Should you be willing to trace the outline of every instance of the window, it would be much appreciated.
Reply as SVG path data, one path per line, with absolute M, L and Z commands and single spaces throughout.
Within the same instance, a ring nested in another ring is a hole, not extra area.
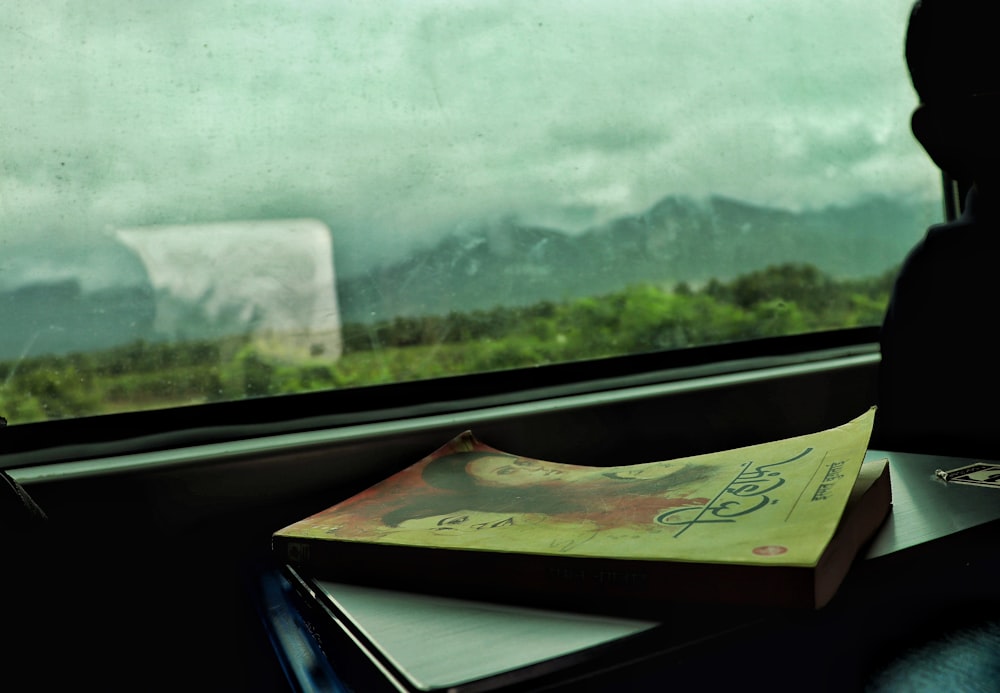
M 679 0 L 557 2 L 329 1 L 216 3 L 6 2 L 1 37 L 5 97 L 0 105 L 0 312 L 0 411 L 14 424 L 305 392 L 322 392 L 634 354 L 664 354 L 793 334 L 825 333 L 879 324 L 896 266 L 927 226 L 941 216 L 939 175 L 907 131 L 913 101 L 900 46 L 911 0 L 827 3 Z

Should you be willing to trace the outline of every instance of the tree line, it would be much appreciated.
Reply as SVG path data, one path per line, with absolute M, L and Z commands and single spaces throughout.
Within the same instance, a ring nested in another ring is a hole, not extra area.
M 0 363 L 0 414 L 15 423 L 280 394 L 361 386 L 696 346 L 881 323 L 896 270 L 869 279 L 837 280 L 807 264 L 784 264 L 742 275 L 729 281 L 711 280 L 701 286 L 638 284 L 606 295 L 440 315 L 400 317 L 371 324 L 353 323 L 342 326 L 343 355 L 334 361 L 321 355 L 297 359 L 279 358 L 248 336 L 170 343 L 137 342 L 112 349 L 61 356 L 42 356 Z

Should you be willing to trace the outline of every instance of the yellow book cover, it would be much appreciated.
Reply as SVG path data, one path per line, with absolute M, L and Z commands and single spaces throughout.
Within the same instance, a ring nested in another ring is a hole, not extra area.
M 597 467 L 542 461 L 501 451 L 484 444 L 467 431 L 417 463 L 345 501 L 274 533 L 274 547 L 285 561 L 331 572 L 333 577 L 379 580 L 379 571 L 391 568 L 391 549 L 421 549 L 394 555 L 462 567 L 460 555 L 489 554 L 605 560 L 626 572 L 649 562 L 815 568 L 829 548 L 861 469 L 873 424 L 874 408 L 850 422 L 822 432 L 711 454 L 624 466 Z M 549 563 L 549 572 L 586 569 L 589 563 Z M 353 565 L 361 559 L 374 568 Z M 486 566 L 471 562 L 469 568 Z

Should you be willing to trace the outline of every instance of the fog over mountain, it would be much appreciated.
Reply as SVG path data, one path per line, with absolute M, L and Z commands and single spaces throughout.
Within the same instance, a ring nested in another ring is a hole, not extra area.
M 386 265 L 362 277 L 342 278 L 338 283 L 342 314 L 347 321 L 383 320 L 399 315 L 443 314 L 504 305 L 525 305 L 542 300 L 559 300 L 611 292 L 635 283 L 652 282 L 669 288 L 681 281 L 696 285 L 714 279 L 724 280 L 780 263 L 808 263 L 837 278 L 874 277 L 899 264 L 938 212 L 935 204 L 875 197 L 847 206 L 800 212 L 758 206 L 719 196 L 703 200 L 668 195 L 642 214 L 625 216 L 576 234 L 504 219 L 460 235 L 453 235 L 401 262 Z

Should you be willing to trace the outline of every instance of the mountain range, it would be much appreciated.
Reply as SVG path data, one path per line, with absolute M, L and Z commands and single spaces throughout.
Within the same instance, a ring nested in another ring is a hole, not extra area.
M 754 205 L 719 196 L 702 201 L 669 195 L 641 214 L 623 217 L 576 234 L 520 223 L 510 218 L 485 225 L 470 233 L 451 236 L 396 263 L 338 282 L 342 318 L 348 322 L 389 319 L 397 315 L 440 314 L 602 294 L 642 281 L 670 285 L 683 281 L 695 286 L 712 278 L 723 280 L 782 263 L 808 263 L 837 278 L 876 276 L 897 265 L 935 217 L 935 204 L 874 197 L 851 205 L 798 212 Z
M 755 205 L 719 196 L 701 200 L 669 195 L 645 211 L 574 233 L 503 218 L 445 238 L 409 254 L 405 260 L 352 275 L 337 267 L 336 289 L 342 322 L 371 322 L 406 315 L 442 314 L 603 294 L 643 281 L 669 286 L 681 281 L 696 286 L 713 278 L 723 280 L 785 262 L 808 263 L 837 278 L 876 276 L 897 265 L 935 217 L 940 217 L 935 204 L 875 197 L 849 205 L 800 212 Z M 141 339 L 213 338 L 224 332 L 251 332 L 263 319 L 258 310 L 245 310 L 235 304 L 226 311 L 228 326 L 213 325 L 205 305 L 154 290 L 149 280 L 88 292 L 67 268 L 57 280 L 28 282 L 0 290 L 0 359 L 105 348 Z M 168 331 L 153 326 L 157 313 L 183 316 Z M 302 279 L 288 272 L 274 281 L 296 282 Z M 217 304 L 226 287 L 215 287 L 211 295 Z M 233 316 L 251 315 L 243 325 Z

